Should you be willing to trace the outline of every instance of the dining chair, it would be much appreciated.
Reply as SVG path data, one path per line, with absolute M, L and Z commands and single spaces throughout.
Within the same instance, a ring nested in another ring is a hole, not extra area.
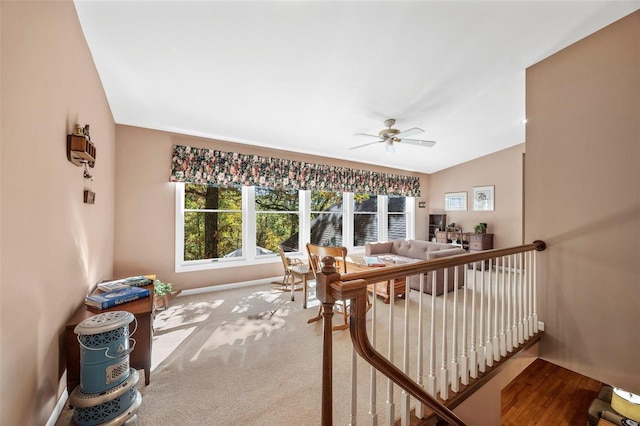
M 279 245 L 278 248 L 284 270 L 281 291 L 287 291 L 287 285 L 290 285 L 291 297 L 292 302 L 295 298 L 294 293 L 296 290 L 296 284 L 302 282 L 303 298 L 303 308 L 306 309 L 307 301 L 307 275 L 310 275 L 311 270 L 308 265 L 303 262 L 299 259 L 286 256 L 283 245 Z
M 336 267 L 339 273 L 347 273 L 347 263 L 346 259 L 347 255 L 347 248 L 342 246 L 337 247 L 314 245 L 307 242 L 306 246 L 309 262 L 310 270 L 311 268 L 317 283 L 317 276 L 321 269 L 321 259 L 326 256 L 330 256 L 336 258 Z M 348 319 L 347 304 L 344 302 L 339 301 L 342 305 L 342 312 L 344 320 L 344 324 L 334 326 L 332 330 L 343 330 L 349 327 Z M 318 312 L 315 317 L 309 319 L 307 323 L 312 323 L 321 319 L 322 317 L 322 304 L 319 304 Z

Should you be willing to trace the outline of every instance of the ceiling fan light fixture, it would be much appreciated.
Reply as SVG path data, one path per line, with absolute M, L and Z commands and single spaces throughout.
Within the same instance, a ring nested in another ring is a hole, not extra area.
M 394 145 L 392 140 L 387 140 L 385 143 L 385 150 L 387 154 L 394 154 L 395 152 Z

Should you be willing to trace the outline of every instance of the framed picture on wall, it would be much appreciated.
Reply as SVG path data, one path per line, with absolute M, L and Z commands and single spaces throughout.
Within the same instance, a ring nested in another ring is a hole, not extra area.
M 473 211 L 494 211 L 494 186 L 483 186 L 479 187 L 473 187 Z
M 457 192 L 455 193 L 445 193 L 445 211 L 467 211 L 467 192 Z

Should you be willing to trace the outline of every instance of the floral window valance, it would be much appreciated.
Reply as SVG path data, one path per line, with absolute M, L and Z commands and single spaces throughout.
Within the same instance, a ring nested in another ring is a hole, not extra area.
M 170 181 L 225 186 L 237 186 L 244 185 L 302 190 L 319 190 L 374 194 L 383 195 L 420 196 L 419 178 L 341 167 L 251 155 L 178 145 L 174 145 Z

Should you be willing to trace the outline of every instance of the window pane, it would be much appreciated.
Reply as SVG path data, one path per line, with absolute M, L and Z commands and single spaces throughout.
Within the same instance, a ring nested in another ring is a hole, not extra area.
M 373 213 L 377 212 L 377 196 L 373 195 L 365 194 L 354 194 L 354 212 L 373 212 Z
M 285 251 L 298 251 L 299 214 L 295 213 L 256 213 L 256 240 L 257 254 L 269 254 L 269 251 L 273 253 L 278 253 L 278 245 L 283 244 Z
M 388 199 L 388 212 L 406 212 L 406 201 L 405 197 L 399 196 L 389 196 Z
M 377 214 L 354 214 L 354 246 L 363 246 L 365 242 L 374 242 L 378 240 Z
M 324 246 L 342 246 L 342 221 L 343 215 L 340 213 L 311 213 L 311 232 L 310 241 L 312 244 Z
M 231 213 L 221 212 L 185 212 L 184 221 L 184 261 L 220 258 L 240 248 L 242 244 L 242 212 Z
M 311 191 L 311 212 L 322 212 L 327 211 L 338 212 L 343 210 L 342 205 L 342 192 L 318 191 Z
M 285 211 L 298 212 L 298 190 L 275 189 L 255 187 L 255 211 Z
M 242 192 L 240 188 L 226 187 L 217 187 L 195 184 L 185 184 L 185 209 L 203 209 L 226 210 L 241 210 L 242 202 Z
M 388 236 L 389 240 L 398 239 L 406 239 L 406 227 L 407 229 L 406 220 L 406 214 L 388 214 Z

